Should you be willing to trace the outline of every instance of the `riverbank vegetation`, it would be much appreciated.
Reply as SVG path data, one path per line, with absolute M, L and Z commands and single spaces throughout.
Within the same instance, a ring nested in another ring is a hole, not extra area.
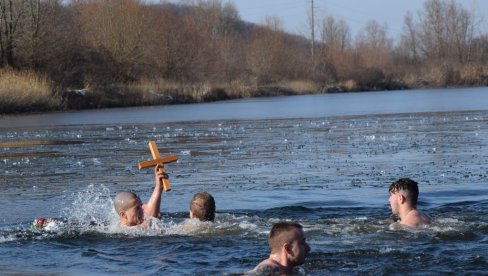
M 42 111 L 46 111 L 56 109 L 61 105 L 61 97 L 55 94 L 53 89 L 50 85 L 49 81 L 46 77 L 29 70 L 18 71 L 7 68 L 5 69 L 0 69 L 0 95 L 1 111 L 5 113 L 14 112 L 24 112 L 33 110 Z
M 422 9 L 405 15 L 403 31 L 400 38 L 393 40 L 388 33 L 388 27 L 372 20 L 353 38 L 346 21 L 329 15 L 315 22 L 317 36 L 312 44 L 309 37 L 285 33 L 279 18 L 269 17 L 262 26 L 242 21 L 233 3 L 216 0 L 195 0 L 177 4 L 164 2 L 156 4 L 137 0 L 22 0 L 16 1 L 0 0 L 0 113 L 202 102 L 246 97 L 301 94 L 462 86 L 488 86 L 488 34 L 482 31 L 487 27 L 476 12 L 468 10 L 457 2 L 444 0 L 426 0 Z

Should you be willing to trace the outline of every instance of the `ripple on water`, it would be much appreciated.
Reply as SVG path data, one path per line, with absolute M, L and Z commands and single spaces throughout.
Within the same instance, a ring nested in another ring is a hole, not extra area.
M 26 267 L 27 271 L 38 269 L 40 274 L 63 271 L 67 274 L 153 274 L 220 274 L 246 272 L 268 255 L 267 235 L 273 223 L 282 220 L 293 220 L 302 223 L 312 251 L 303 268 L 307 274 L 375 274 L 481 274 L 486 266 L 488 203 L 486 186 L 488 137 L 484 120 L 486 112 L 453 112 L 440 114 L 402 114 L 277 120 L 159 123 L 116 126 L 118 125 L 80 126 L 0 134 L 1 141 L 36 140 L 40 142 L 1 149 L 2 163 L 6 168 L 1 185 L 0 203 L 13 216 L 3 216 L 0 227 L 0 268 L 4 271 L 17 267 Z M 149 158 L 147 140 L 156 140 L 163 154 L 179 154 L 180 161 L 167 166 L 175 190 L 163 196 L 164 220 L 154 222 L 148 231 L 127 231 L 117 226 L 117 214 L 113 212 L 112 199 L 117 190 L 133 190 L 147 200 L 154 184 L 151 170 L 139 171 L 135 166 L 140 160 Z M 401 176 L 408 176 L 420 182 L 420 207 L 434 218 L 433 225 L 415 230 L 400 229 L 395 231 L 389 229 L 388 185 Z M 196 190 L 207 190 L 216 197 L 218 213 L 216 224 L 187 222 L 188 201 Z M 35 216 L 55 217 L 60 226 L 47 232 L 29 228 Z M 84 141 L 71 143 L 41 141 Z

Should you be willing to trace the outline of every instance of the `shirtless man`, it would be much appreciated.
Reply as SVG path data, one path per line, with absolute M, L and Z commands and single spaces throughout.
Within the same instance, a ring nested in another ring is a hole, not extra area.
M 293 268 L 303 264 L 307 255 L 311 249 L 309 245 L 307 244 L 301 224 L 290 222 L 279 222 L 274 224 L 270 232 L 268 240 L 271 251 L 269 258 L 264 260 L 253 269 L 249 274 L 254 275 L 289 275 L 294 273 Z
M 154 176 L 155 174 L 155 187 L 151 196 L 147 203 L 143 204 L 139 197 L 134 192 L 122 191 L 117 194 L 114 200 L 114 206 L 116 211 L 120 218 L 120 225 L 127 227 L 140 226 L 146 229 L 149 225 L 149 221 L 144 219 L 144 215 L 158 218 L 162 215 L 160 213 L 161 195 L 163 188 L 162 178 L 168 178 L 167 174 L 162 172 L 158 172 L 158 166 L 155 166 Z
M 140 226 L 146 229 L 149 225 L 149 221 L 144 219 L 145 215 L 157 218 L 161 217 L 160 211 L 161 199 L 161 195 L 163 188 L 162 178 L 168 178 L 167 173 L 158 172 L 158 168 L 156 165 L 155 170 L 155 187 L 149 201 L 143 205 L 141 200 L 135 193 L 126 191 L 119 192 L 116 196 L 114 200 L 115 209 L 120 218 L 120 225 L 125 227 Z M 194 195 L 190 203 L 190 213 L 189 215 L 191 219 L 198 219 L 201 221 L 214 221 L 216 208 L 214 198 L 208 192 L 201 192 Z
M 415 228 L 421 225 L 427 225 L 431 223 L 431 218 L 427 215 L 417 210 L 417 204 L 419 192 L 418 183 L 408 178 L 402 178 L 390 185 L 389 190 L 390 195 L 389 200 L 390 206 L 393 214 L 399 216 L 399 222 L 391 225 L 390 227 L 394 227 L 399 224 L 407 227 Z

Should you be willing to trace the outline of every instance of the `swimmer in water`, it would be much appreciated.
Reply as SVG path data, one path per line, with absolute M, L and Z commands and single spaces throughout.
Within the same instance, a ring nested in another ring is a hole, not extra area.
M 190 208 L 189 215 L 191 219 L 197 219 L 201 221 L 209 221 L 213 222 L 215 218 L 215 212 L 216 210 L 215 201 L 212 195 L 206 192 L 199 192 L 194 195 L 190 202 Z
M 157 218 L 161 218 L 160 210 L 161 200 L 161 196 L 163 189 L 163 185 L 162 178 L 169 178 L 166 173 L 158 171 L 159 166 L 155 166 L 154 172 L 155 178 L 155 186 L 152 195 L 147 203 L 143 204 L 139 197 L 135 193 L 127 191 L 122 191 L 118 193 L 114 199 L 114 207 L 120 218 L 120 225 L 126 227 L 132 227 L 137 226 L 145 229 L 150 225 L 150 221 L 144 218 L 147 216 Z
M 156 218 L 161 218 L 160 210 L 161 200 L 161 194 L 163 189 L 162 178 L 168 178 L 167 174 L 158 171 L 157 165 L 155 168 L 155 187 L 149 201 L 145 204 L 143 204 L 139 197 L 135 193 L 126 191 L 119 192 L 114 199 L 114 206 L 116 211 L 120 218 L 120 225 L 127 227 L 140 226 L 143 228 L 147 228 L 150 222 L 143 217 L 148 216 Z M 200 221 L 214 221 L 216 208 L 213 196 L 206 192 L 201 192 L 194 195 L 190 203 L 189 217 L 192 219 L 197 219 Z
M 417 204 L 419 192 L 418 183 L 408 178 L 402 178 L 391 184 L 389 188 L 389 195 L 390 193 L 389 202 L 393 214 L 399 217 L 399 221 L 390 225 L 390 228 L 395 228 L 398 226 L 407 226 L 413 228 L 415 228 L 421 225 L 428 225 L 431 223 L 431 219 L 428 215 L 417 210 Z
M 303 230 L 301 225 L 297 223 L 284 221 L 285 222 L 279 222 L 274 224 L 270 232 L 268 240 L 271 251 L 269 257 L 257 265 L 253 270 L 246 273 L 246 275 L 293 275 L 297 274 L 294 268 L 300 265 L 304 264 L 306 258 L 311 249 L 306 241 Z
M 199 227 L 208 227 L 208 224 L 202 224 L 200 223 L 214 222 L 215 218 L 215 212 L 216 208 L 215 201 L 212 195 L 206 192 L 200 192 L 193 195 L 189 205 L 189 220 L 185 220 L 185 221 L 182 225 L 182 231 L 188 234 L 193 233 L 198 233 L 203 229 Z

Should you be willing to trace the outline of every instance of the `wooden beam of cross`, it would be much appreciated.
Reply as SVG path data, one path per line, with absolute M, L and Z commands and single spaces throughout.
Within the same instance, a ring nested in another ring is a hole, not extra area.
M 153 160 L 146 161 L 140 162 L 138 164 L 139 169 L 145 169 L 150 167 L 159 166 L 158 171 L 165 173 L 164 164 L 174 162 L 178 160 L 178 156 L 177 155 L 173 155 L 164 157 L 161 157 L 156 144 L 154 140 L 149 142 L 149 146 L 153 159 Z M 167 178 L 163 178 L 162 181 L 165 192 L 169 192 L 171 190 L 171 186 L 169 181 Z

